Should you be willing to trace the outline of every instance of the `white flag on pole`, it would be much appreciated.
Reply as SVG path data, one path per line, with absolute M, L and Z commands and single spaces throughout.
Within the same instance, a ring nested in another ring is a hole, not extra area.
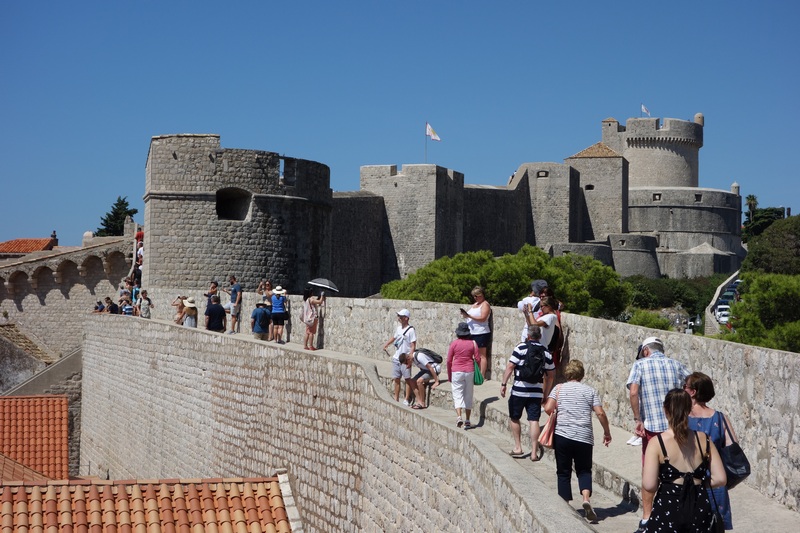
M 435 130 L 431 127 L 429 123 L 426 122 L 426 136 L 429 136 L 432 140 L 437 141 L 441 141 L 441 138 L 436 134 Z
M 643 104 L 641 104 L 641 112 L 645 114 L 649 117 L 650 117 L 650 113 L 647 107 Z

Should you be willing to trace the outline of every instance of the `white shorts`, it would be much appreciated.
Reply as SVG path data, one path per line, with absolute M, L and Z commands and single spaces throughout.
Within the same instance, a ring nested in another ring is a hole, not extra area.
M 410 372 L 410 368 L 406 364 L 402 364 L 399 360 L 393 358 L 392 362 L 393 366 L 392 371 L 392 379 L 396 379 L 401 378 L 406 379 L 410 379 L 411 375 Z

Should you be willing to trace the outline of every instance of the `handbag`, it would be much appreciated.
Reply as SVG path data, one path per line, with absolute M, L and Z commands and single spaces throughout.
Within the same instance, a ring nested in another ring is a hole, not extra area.
M 730 436 L 731 444 L 723 447 L 718 451 L 726 471 L 727 479 L 726 488 L 730 490 L 746 479 L 751 474 L 751 466 L 744 452 L 738 443 L 734 440 L 726 421 L 724 415 L 720 413 L 725 431 Z
M 541 430 L 538 441 L 540 445 L 549 448 L 553 448 L 554 432 L 557 421 L 558 403 L 558 399 L 560 392 L 560 385 L 559 385 L 556 392 L 556 408 L 552 414 L 549 417 L 547 421 Z
M 473 378 L 474 385 L 482 385 L 484 382 L 484 378 L 480 370 L 480 368 L 477 362 L 478 361 L 473 361 L 474 363 L 474 380 Z

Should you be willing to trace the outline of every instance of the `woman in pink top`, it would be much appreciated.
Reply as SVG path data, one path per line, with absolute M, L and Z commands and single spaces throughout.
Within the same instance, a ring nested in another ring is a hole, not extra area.
M 474 380 L 474 363 L 479 361 L 479 350 L 476 342 L 471 339 L 468 323 L 462 322 L 458 326 L 455 332 L 458 338 L 452 342 L 448 349 L 447 364 L 448 379 L 451 384 L 452 393 L 457 419 L 457 427 L 471 428 L 470 416 L 472 409 Z M 464 408 L 466 420 L 462 419 L 462 409 Z

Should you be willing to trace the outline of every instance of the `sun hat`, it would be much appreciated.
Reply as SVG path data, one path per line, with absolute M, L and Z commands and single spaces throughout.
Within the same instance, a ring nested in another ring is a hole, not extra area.
M 255 307 L 266 307 L 266 303 L 263 301 L 257 301 L 255 305 L 257 306 Z
M 185 307 L 196 308 L 196 306 L 195 301 L 193 297 L 186 298 L 188 299 L 183 300 L 183 304 Z
M 461 337 L 469 336 L 470 332 L 468 324 L 466 322 L 462 322 L 460 323 L 459 323 L 455 331 L 456 336 Z
M 287 291 L 286 290 L 282 288 L 283 287 L 279 285 L 273 290 L 273 294 L 281 295 L 286 294 Z

